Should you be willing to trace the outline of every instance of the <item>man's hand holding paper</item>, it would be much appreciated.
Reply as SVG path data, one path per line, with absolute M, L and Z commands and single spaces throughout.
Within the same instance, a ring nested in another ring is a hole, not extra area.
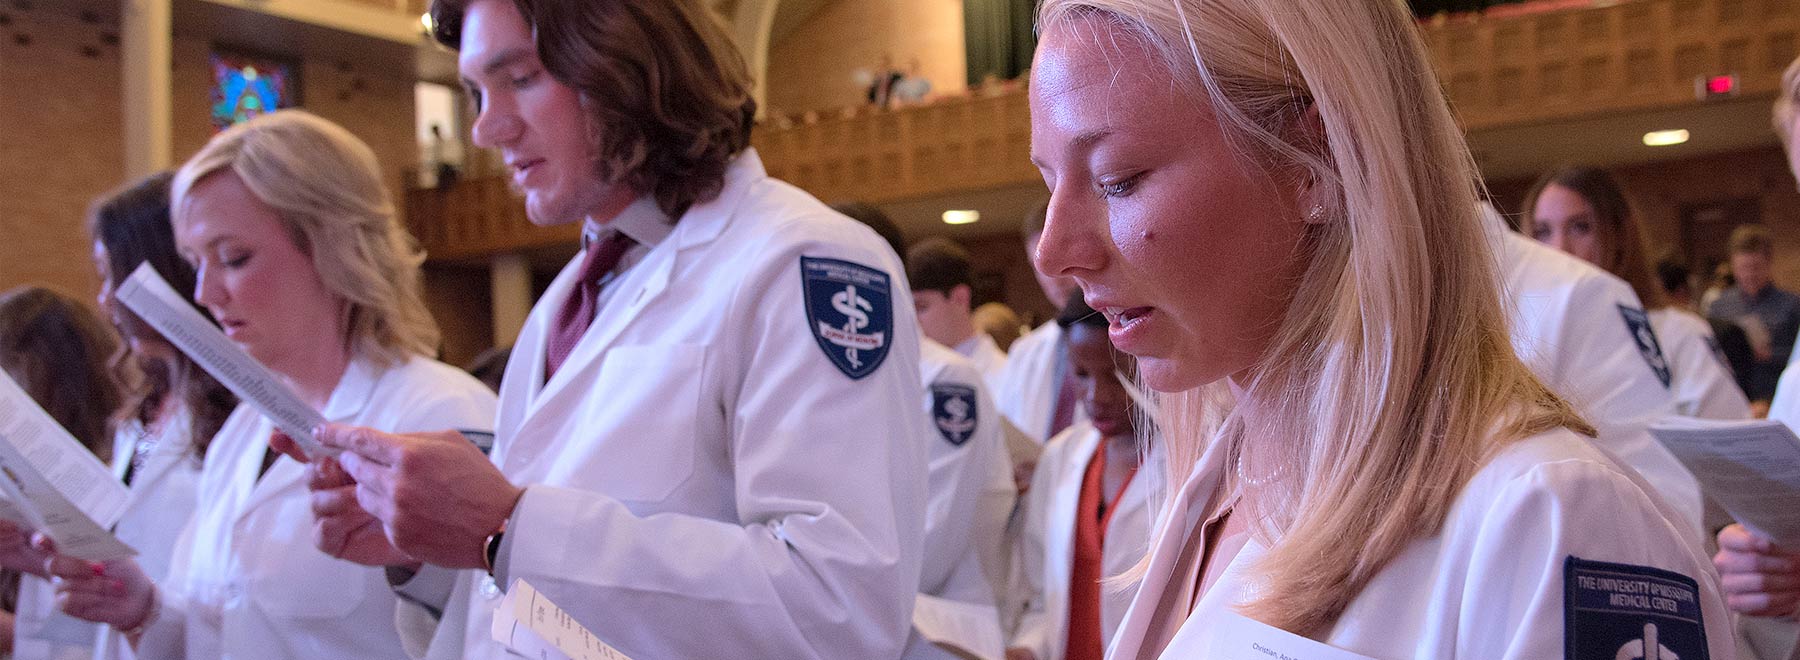
M 282 432 L 276 431 L 270 441 L 271 448 L 300 462 L 306 463 L 307 485 L 311 492 L 310 507 L 314 517 L 313 527 L 315 546 L 330 556 L 367 566 L 398 566 L 416 569 L 419 562 L 396 549 L 388 539 L 380 520 L 367 512 L 356 502 L 356 483 L 334 458 L 326 456 L 310 461 L 297 442 Z
M 331 461 L 316 461 L 309 469 L 309 487 L 313 492 L 315 537 L 322 552 L 367 565 L 410 565 L 422 561 L 449 568 L 482 568 L 486 562 L 484 542 L 509 517 L 523 491 L 510 483 L 473 442 L 457 431 L 396 434 L 334 424 L 321 427 L 314 436 L 326 447 L 344 452 Z M 291 440 L 276 446 L 286 451 L 292 447 Z M 380 542 L 375 538 L 377 529 L 384 534 Z

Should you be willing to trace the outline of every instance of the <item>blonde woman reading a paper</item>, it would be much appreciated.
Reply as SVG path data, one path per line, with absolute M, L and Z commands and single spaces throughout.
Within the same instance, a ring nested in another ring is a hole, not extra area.
M 1031 90 L 1032 154 L 1053 196 L 1035 263 L 1046 273 L 1074 277 L 1090 305 L 1107 316 L 1113 345 L 1137 357 L 1141 380 L 1161 394 L 1156 415 L 1171 471 L 1169 493 L 1136 596 L 1110 646 L 1111 659 L 1264 657 L 1266 650 L 1307 658 L 1462 658 L 1731 657 L 1730 631 L 1716 581 L 1699 549 L 1650 487 L 1586 439 L 1594 430 L 1522 365 L 1509 341 L 1493 250 L 1477 215 L 1473 168 L 1408 11 L 1387 0 L 1046 0 Z
M 343 128 L 299 111 L 280 111 L 221 132 L 178 172 L 173 185 L 174 228 L 178 247 L 199 273 L 194 298 L 211 312 L 228 336 L 328 419 L 395 431 L 442 427 L 491 429 L 495 397 L 474 379 L 433 359 L 438 333 L 420 298 L 417 250 L 398 225 L 372 151 Z M 91 567 L 64 557 L 54 561 L 63 611 L 124 630 L 143 658 L 405 658 L 393 621 L 395 602 L 382 570 L 340 561 L 316 549 L 304 466 L 268 450 L 273 424 L 249 405 L 238 408 L 212 442 L 200 480 L 198 508 L 175 553 L 168 579 L 153 584 L 134 561 Z

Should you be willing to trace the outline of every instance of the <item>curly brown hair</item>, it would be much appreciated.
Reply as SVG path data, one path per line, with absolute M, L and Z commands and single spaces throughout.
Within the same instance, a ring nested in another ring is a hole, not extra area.
M 748 67 L 721 20 L 698 0 L 660 0 L 652 3 L 621 0 L 511 0 L 533 31 L 538 56 L 553 78 L 578 92 L 600 138 L 598 161 L 602 177 L 653 195 L 660 207 L 675 218 L 692 205 L 714 199 L 723 187 L 725 170 L 734 157 L 748 147 L 756 111 Z M 473 0 L 434 0 L 430 9 L 434 39 L 452 49 L 460 48 L 464 14 Z

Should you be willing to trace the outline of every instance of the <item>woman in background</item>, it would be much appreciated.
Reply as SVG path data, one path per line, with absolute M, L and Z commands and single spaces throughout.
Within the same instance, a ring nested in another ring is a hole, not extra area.
M 1526 235 L 1610 272 L 1629 283 L 1647 311 L 1655 337 L 1668 361 L 1678 414 L 1713 419 L 1749 419 L 1749 403 L 1738 386 L 1708 322 L 1696 314 L 1671 302 L 1657 282 L 1647 258 L 1641 222 L 1619 183 L 1605 171 L 1593 168 L 1566 168 L 1549 173 L 1539 180 L 1527 195 L 1522 230 Z
M 170 223 L 169 192 L 172 174 L 159 172 L 99 198 L 90 211 L 88 224 L 101 288 L 97 302 L 124 341 L 109 361 L 114 379 L 122 387 L 123 405 L 113 413 L 116 430 L 109 448 L 114 471 L 129 488 L 129 500 L 114 533 L 139 552 L 136 559 L 154 579 L 165 577 L 175 542 L 194 510 L 197 483 L 207 446 L 237 405 L 236 397 L 113 297 L 113 293 L 136 266 L 146 263 L 175 288 L 191 290 L 196 278 L 193 268 L 177 253 Z M 18 629 L 15 658 L 93 657 L 100 660 L 130 658 L 128 644 L 113 630 L 56 613 L 49 583 L 29 580 L 22 596 L 21 618 L 42 624 Z M 0 539 L 22 542 L 14 529 L 6 528 Z M 26 556 L 34 567 L 42 566 L 42 557 Z
M 112 419 L 123 398 L 108 366 L 108 358 L 118 350 L 118 343 L 95 313 L 71 299 L 40 287 L 22 287 L 0 295 L 0 367 L 62 427 L 104 462 L 114 450 Z M 10 647 L 13 659 L 84 660 L 93 654 L 96 626 L 55 614 L 42 555 L 29 550 L 25 531 L 0 520 L 0 576 L 0 585 L 9 613 L 4 640 Z
M 195 511 L 198 481 L 209 444 L 239 404 L 235 395 L 114 298 L 113 294 L 139 264 L 146 264 L 178 291 L 192 291 L 197 274 L 175 247 L 169 201 L 173 173 L 157 173 L 100 200 L 90 215 L 89 231 L 94 241 L 94 260 L 102 281 L 99 301 L 129 348 L 114 361 L 119 374 L 140 373 L 127 398 L 115 444 L 113 468 L 132 492 L 125 512 L 115 531 L 121 539 L 139 551 L 137 560 L 153 580 L 166 578 L 176 540 Z M 106 631 L 96 660 L 130 657 L 128 643 L 117 631 L 102 627 Z M 211 320 L 211 313 L 195 303 L 202 315 Z

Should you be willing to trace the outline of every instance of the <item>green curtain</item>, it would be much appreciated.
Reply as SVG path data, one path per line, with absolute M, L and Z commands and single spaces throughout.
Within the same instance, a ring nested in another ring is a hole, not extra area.
M 1034 29 L 1036 0 L 964 0 L 964 10 L 968 84 L 975 87 L 990 74 L 1003 80 L 1017 77 L 1028 71 L 1036 42 Z

